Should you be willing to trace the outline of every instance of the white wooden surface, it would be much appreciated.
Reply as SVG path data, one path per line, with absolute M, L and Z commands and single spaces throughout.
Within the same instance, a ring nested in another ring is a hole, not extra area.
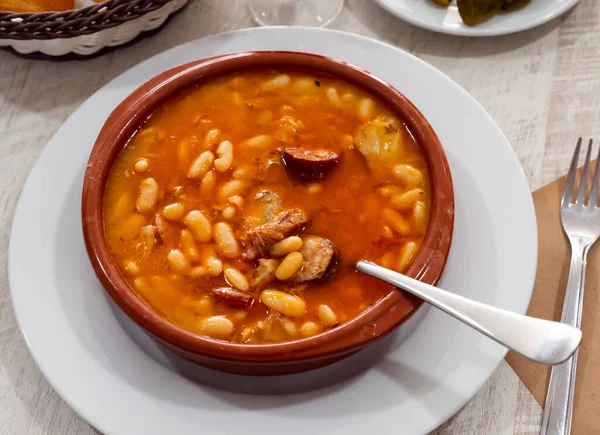
M 409 51 L 442 70 L 472 93 L 494 117 L 510 140 L 534 189 L 554 179 L 566 171 L 575 138 L 579 135 L 600 138 L 600 1 L 583 0 L 572 12 L 539 28 L 516 35 L 483 39 L 468 39 L 435 34 L 410 26 L 389 15 L 369 0 L 348 0 L 345 8 L 333 27 L 383 40 Z M 92 434 L 97 432 L 75 414 L 54 392 L 39 372 L 27 350 L 16 325 L 10 301 L 7 278 L 7 249 L 12 218 L 19 195 L 29 171 L 47 142 L 68 116 L 95 91 L 117 75 L 150 56 L 181 43 L 219 32 L 253 25 L 242 0 L 193 0 L 184 13 L 180 14 L 159 34 L 134 45 L 91 60 L 62 62 L 26 60 L 6 51 L 0 53 L 0 434 Z M 541 409 L 509 366 L 504 361 L 487 384 L 469 404 L 433 434 L 437 435 L 456 434 L 538 434 Z

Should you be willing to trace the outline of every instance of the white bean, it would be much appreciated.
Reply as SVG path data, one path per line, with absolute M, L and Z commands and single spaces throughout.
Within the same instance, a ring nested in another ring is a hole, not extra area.
M 230 169 L 233 161 L 233 144 L 229 141 L 224 141 L 219 144 L 216 153 L 219 157 L 214 162 L 215 169 L 219 172 L 224 172 Z
M 210 221 L 202 212 L 198 210 L 194 210 L 189 212 L 184 219 L 184 223 L 188 228 L 192 234 L 195 240 L 199 242 L 207 242 L 211 240 L 212 236 L 212 229 Z
M 211 197 L 217 181 L 215 171 L 210 171 L 203 177 L 200 188 L 200 193 L 203 198 L 207 199 Z
M 187 229 L 183 229 L 181 232 L 181 246 L 184 252 L 189 259 L 193 262 L 198 262 L 200 258 L 199 251 L 193 236 L 191 232 Z
M 271 256 L 275 257 L 279 257 L 284 256 L 292 252 L 299 251 L 302 246 L 302 239 L 297 236 L 290 236 L 271 246 L 269 250 Z
M 281 89 L 288 86 L 291 82 L 290 76 L 286 74 L 281 74 L 265 82 L 261 85 L 261 89 L 265 91 L 272 91 Z
M 143 158 L 142 158 L 140 159 L 139 159 L 135 162 L 134 167 L 135 172 L 141 173 L 146 172 L 149 168 L 149 163 L 147 159 Z
M 336 88 L 332 87 L 329 87 L 326 91 L 326 96 L 330 103 L 334 106 L 338 108 L 341 107 L 342 103 L 338 92 Z
M 281 291 L 268 289 L 270 290 L 264 290 L 261 294 L 261 301 L 268 307 L 285 315 L 292 317 L 298 317 L 303 315 L 306 311 L 306 302 L 302 299 L 298 297 Z
M 296 94 L 307 95 L 315 93 L 318 88 L 315 83 L 315 79 L 305 78 L 300 78 L 295 80 L 292 86 L 292 89 Z
M 223 339 L 229 337 L 233 333 L 234 327 L 233 322 L 224 316 L 213 316 L 201 320 L 199 326 L 198 330 L 200 334 L 208 336 L 214 338 L 218 338 Z
M 236 206 L 238 210 L 242 210 L 244 206 L 244 200 L 242 196 L 238 195 L 233 195 L 235 196 L 231 196 L 228 200 L 229 203 L 234 205 Z
M 235 207 L 231 206 L 227 206 L 222 212 L 222 215 L 224 219 L 229 220 L 233 219 L 235 217 L 236 211 Z
M 228 283 L 237 289 L 244 292 L 249 290 L 249 283 L 246 277 L 238 270 L 234 268 L 229 267 L 224 270 L 224 276 Z
M 222 261 L 215 257 L 208 257 L 205 261 L 205 265 L 207 269 L 207 273 L 211 276 L 215 277 L 220 275 L 223 269 L 223 265 Z
M 198 266 L 194 267 L 188 272 L 188 276 L 192 278 L 198 278 L 206 276 L 208 272 L 207 268 L 203 266 Z
M 390 199 L 390 205 L 397 209 L 404 209 L 409 208 L 415 204 L 418 201 L 423 198 L 425 194 L 424 190 L 420 189 L 413 189 L 403 193 L 397 194 L 392 195 Z
M 315 323 L 311 321 L 307 321 L 301 326 L 300 331 L 302 336 L 304 337 L 308 337 L 316 335 L 319 331 L 320 330 L 319 326 Z
M 393 169 L 394 174 L 397 178 L 401 180 L 407 185 L 411 187 L 416 186 L 422 184 L 423 180 L 423 175 L 421 171 L 417 169 L 412 166 L 405 164 L 397 164 Z
M 218 141 L 218 139 L 220 135 L 220 130 L 218 129 L 213 129 L 208 132 L 205 137 L 203 145 L 203 149 L 206 150 L 212 150 Z
M 153 210 L 156 204 L 158 197 L 158 185 L 156 181 L 152 178 L 147 178 L 142 180 L 139 187 L 138 196 L 136 202 L 136 208 L 138 212 L 143 213 L 147 213 Z
M 217 249 L 225 258 L 234 258 L 240 255 L 240 250 L 239 245 L 229 224 L 224 222 L 215 223 L 213 230 L 213 234 Z
M 247 140 L 246 144 L 251 147 L 258 148 L 266 147 L 272 143 L 273 139 L 273 137 L 269 135 L 259 135 Z
M 412 261 L 418 250 L 418 246 L 416 242 L 412 241 L 409 241 L 400 249 L 396 263 L 395 270 L 399 272 L 403 272 L 410 262 Z
M 167 220 L 172 221 L 178 221 L 182 218 L 185 211 L 184 206 L 180 203 L 175 203 L 167 205 L 163 208 L 162 214 Z
M 237 179 L 233 179 L 225 183 L 219 188 L 218 197 L 219 201 L 225 201 L 232 196 L 238 195 L 243 192 L 246 186 L 246 183 L 242 181 Z
M 285 257 L 279 265 L 276 270 L 275 275 L 278 280 L 283 281 L 291 278 L 300 268 L 302 266 L 303 258 L 302 254 L 299 252 L 291 252 L 285 256 Z
M 169 265 L 174 272 L 178 272 L 180 273 L 188 270 L 190 266 L 189 262 L 187 258 L 183 252 L 177 249 L 173 249 L 168 253 L 167 258 Z
M 211 314 L 213 307 L 213 305 L 210 297 L 205 295 L 198 299 L 192 298 L 186 295 L 182 300 L 182 305 L 190 310 L 196 314 L 206 316 Z
M 324 323 L 330 326 L 336 325 L 338 321 L 337 317 L 333 310 L 326 304 L 321 304 L 318 308 L 318 313 L 319 319 Z
M 283 320 L 282 318 L 282 324 L 284 329 L 290 336 L 294 336 L 297 332 L 297 326 L 292 320 L 284 318 Z
M 126 271 L 132 275 L 135 275 L 139 274 L 140 270 L 139 266 L 134 261 L 130 260 L 126 260 L 124 263 L 124 267 Z
M 413 216 L 414 222 L 416 227 L 420 233 L 424 233 L 426 229 L 426 204 L 422 201 L 417 201 L 414 206 L 413 211 Z
M 358 109 L 358 114 L 359 118 L 363 121 L 368 121 L 373 117 L 374 105 L 374 101 L 369 98 L 364 98 L 359 102 Z
M 156 228 L 152 225 L 148 225 L 141 228 L 140 235 L 143 242 L 146 255 L 150 254 L 156 242 Z
M 232 175 L 234 179 L 245 179 L 249 178 L 252 174 L 253 173 L 253 169 L 248 165 L 244 165 L 236 168 Z
M 384 267 L 390 269 L 394 269 L 395 267 L 395 258 L 396 260 L 395 252 L 391 251 L 387 251 L 386 253 L 382 255 L 377 263 Z
M 410 234 L 411 230 L 410 226 L 404 217 L 395 211 L 388 208 L 384 208 L 381 212 L 382 218 L 388 223 L 391 228 L 399 234 L 404 236 Z
M 391 185 L 387 185 L 382 187 L 381 187 L 376 191 L 384 198 L 389 198 L 394 195 L 402 195 L 404 191 L 397 186 Z
M 188 172 L 188 177 L 194 179 L 200 178 L 204 176 L 208 171 L 213 163 L 214 159 L 214 154 L 210 151 L 206 151 L 201 153 L 199 157 L 193 162 Z

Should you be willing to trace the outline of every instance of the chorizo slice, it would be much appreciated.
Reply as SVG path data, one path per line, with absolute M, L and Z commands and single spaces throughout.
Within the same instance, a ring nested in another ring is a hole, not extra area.
M 221 301 L 230 305 L 240 307 L 248 307 L 253 302 L 253 298 L 250 294 L 242 292 L 230 287 L 218 287 L 210 290 L 211 295 L 217 300 Z
M 333 151 L 324 149 L 285 148 L 282 155 L 282 160 L 286 169 L 290 175 L 302 182 L 313 182 L 322 179 L 333 170 L 340 160 L 339 154 Z

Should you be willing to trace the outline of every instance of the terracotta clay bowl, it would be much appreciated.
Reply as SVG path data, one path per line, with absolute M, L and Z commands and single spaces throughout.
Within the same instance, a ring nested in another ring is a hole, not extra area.
M 253 67 L 279 67 L 300 68 L 333 75 L 359 86 L 389 105 L 398 117 L 403 121 L 424 151 L 429 169 L 432 194 L 430 223 L 421 248 L 406 274 L 429 284 L 435 284 L 439 279 L 445 265 L 452 238 L 454 203 L 451 175 L 443 149 L 430 124 L 414 105 L 395 88 L 367 72 L 344 62 L 312 54 L 276 51 L 240 53 L 199 60 L 166 71 L 144 84 L 123 101 L 111 114 L 104 125 L 92 150 L 84 179 L 82 205 L 82 224 L 87 251 L 96 273 L 107 292 L 122 310 L 152 337 L 183 358 L 213 369 L 240 374 L 263 375 L 281 375 L 311 370 L 343 359 L 393 331 L 413 314 L 395 308 L 404 296 L 398 291 L 394 291 L 357 317 L 342 325 L 316 336 L 285 343 L 258 345 L 236 344 L 201 336 L 176 326 L 157 313 L 128 285 L 111 256 L 104 232 L 103 217 L 103 199 L 106 181 L 115 159 L 139 126 L 162 102 L 178 92 L 209 77 Z

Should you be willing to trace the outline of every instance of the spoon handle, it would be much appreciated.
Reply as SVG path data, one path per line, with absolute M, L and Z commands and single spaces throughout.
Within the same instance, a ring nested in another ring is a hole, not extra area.
M 573 326 L 557 322 L 524 316 L 468 299 L 414 279 L 367 261 L 359 261 L 356 266 L 359 271 L 385 281 L 418 297 L 510 349 L 532 360 L 543 364 L 554 365 L 563 362 L 573 354 L 579 345 L 582 335 L 581 331 Z

